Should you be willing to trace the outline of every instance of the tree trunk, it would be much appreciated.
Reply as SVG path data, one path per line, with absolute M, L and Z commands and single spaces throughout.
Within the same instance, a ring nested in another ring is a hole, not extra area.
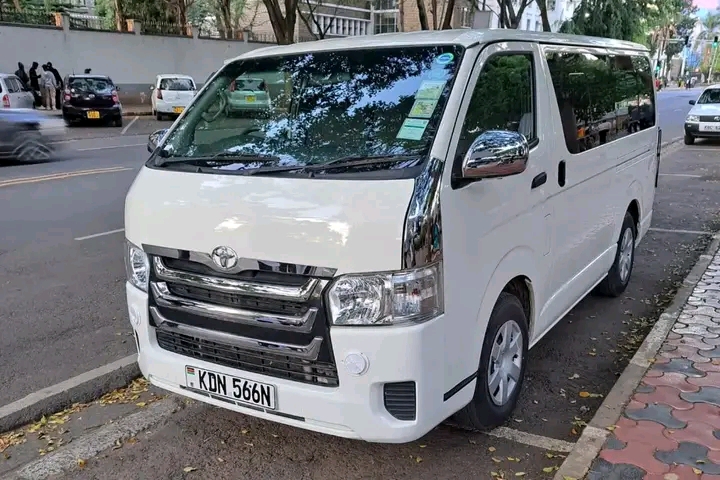
M 427 13 L 425 6 L 424 0 L 416 0 L 418 9 L 419 21 L 420 22 L 421 30 L 429 30 L 429 26 L 428 22 Z
M 441 29 L 445 30 L 446 29 L 452 29 L 452 19 L 455 8 L 455 0 L 447 0 L 446 11 L 445 9 L 444 16 L 442 22 Z
M 21 0 L 13 0 L 13 4 L 16 11 L 18 12 L 22 12 L 22 7 L 20 1 Z
M 552 32 L 549 20 L 547 9 L 547 0 L 536 0 L 540 12 L 543 30 L 543 31 Z
M 126 21 L 124 17 L 123 4 L 123 0 L 114 0 L 115 14 L 115 21 L 117 30 L 121 32 L 125 31 L 127 29 L 126 25 Z
M 231 4 L 231 0 L 219 0 L 219 8 L 220 12 L 221 22 L 225 31 L 224 37 L 228 39 L 235 38 L 232 17 Z

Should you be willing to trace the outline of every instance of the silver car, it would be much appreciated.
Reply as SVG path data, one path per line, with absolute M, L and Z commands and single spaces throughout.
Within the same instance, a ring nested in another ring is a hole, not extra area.
M 34 108 L 35 99 L 33 93 L 27 89 L 16 75 L 12 74 L 0 73 L 0 95 L 2 102 L 2 108 L 26 108 L 30 109 Z

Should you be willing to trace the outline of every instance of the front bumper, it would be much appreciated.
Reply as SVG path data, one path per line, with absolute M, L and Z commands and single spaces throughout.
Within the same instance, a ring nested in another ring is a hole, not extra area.
M 720 123 L 716 123 L 718 130 L 716 131 L 700 131 L 700 123 L 691 123 L 685 122 L 684 127 L 685 135 L 690 136 L 696 138 L 720 138 Z
M 111 119 L 115 119 L 122 116 L 122 109 L 121 105 L 115 105 L 111 107 L 96 108 L 92 107 L 78 107 L 64 104 L 62 107 L 62 115 L 65 120 L 76 121 L 80 120 L 99 121 L 106 121 Z M 88 111 L 99 112 L 99 118 L 93 119 L 88 118 Z
M 420 438 L 459 409 L 456 401 L 443 401 L 445 369 L 443 360 L 445 320 L 443 316 L 423 324 L 406 327 L 333 327 L 330 332 L 332 348 L 338 369 L 339 387 L 316 386 L 235 369 L 179 355 L 160 348 L 154 328 L 149 324 L 148 295 L 127 283 L 126 294 L 131 322 L 136 335 L 138 347 L 138 363 L 143 374 L 152 384 L 169 391 L 220 407 L 264 419 L 331 435 L 374 442 L 405 443 Z M 277 409 L 273 411 L 241 406 L 185 390 L 185 365 L 274 385 L 277 393 Z M 384 391 L 385 383 L 416 381 L 415 421 L 398 420 L 389 413 L 385 406 Z M 368 359 L 368 368 L 364 374 L 356 376 L 348 372 L 342 361 L 349 353 L 361 353 Z

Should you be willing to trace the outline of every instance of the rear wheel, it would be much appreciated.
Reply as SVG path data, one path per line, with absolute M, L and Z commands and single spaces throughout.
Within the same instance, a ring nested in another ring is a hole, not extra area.
M 684 144 L 687 145 L 693 145 L 695 141 L 695 137 L 694 137 L 691 135 L 685 134 L 684 137 Z
M 159 111 L 155 113 L 156 119 L 156 120 L 161 121 L 163 120 L 163 115 Z
M 452 418 L 462 427 L 472 430 L 492 429 L 503 424 L 510 418 L 517 403 L 523 384 L 529 340 L 526 314 L 521 302 L 515 295 L 503 292 L 499 297 L 492 311 L 484 339 L 474 395 L 470 403 Z
M 604 296 L 617 297 L 623 293 L 629 283 L 634 264 L 634 255 L 636 235 L 636 227 L 634 219 L 630 213 L 626 212 L 617 245 L 615 260 L 605 279 L 596 287 L 596 292 Z
M 118 116 L 120 117 L 116 117 L 112 124 L 116 127 L 122 127 L 123 125 L 123 120 L 122 116 Z

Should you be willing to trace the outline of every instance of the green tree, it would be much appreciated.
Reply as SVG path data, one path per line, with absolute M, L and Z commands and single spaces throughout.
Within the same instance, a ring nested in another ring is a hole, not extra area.
M 689 14 L 682 14 L 678 22 L 676 23 L 675 28 L 676 35 L 680 41 L 669 43 L 668 44 L 665 49 L 665 54 L 668 64 L 672 58 L 683 50 L 685 37 L 689 37 L 691 34 L 697 23 L 697 18 Z
M 572 18 L 561 25 L 560 32 L 636 41 L 644 39 L 644 33 L 647 28 L 645 19 L 648 6 L 647 0 L 581 0 L 580 4 L 576 9 Z

